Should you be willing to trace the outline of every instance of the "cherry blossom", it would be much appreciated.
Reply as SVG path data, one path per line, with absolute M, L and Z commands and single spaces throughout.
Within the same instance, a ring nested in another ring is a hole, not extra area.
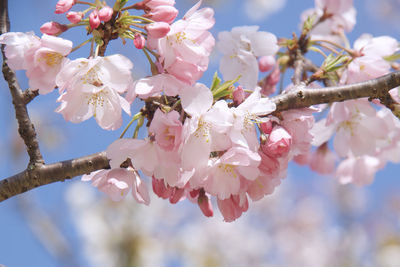
M 208 8 L 203 8 L 198 10 L 201 2 L 199 2 L 188 11 L 182 19 L 173 23 L 167 36 L 158 40 L 157 49 L 160 55 L 160 61 L 167 72 L 181 81 L 191 85 L 200 78 L 208 66 L 209 59 L 208 59 L 215 42 L 214 38 L 208 30 L 214 25 L 215 21 L 213 17 L 214 13 L 212 9 Z
M 26 58 L 25 54 L 29 49 L 40 46 L 40 38 L 36 36 L 33 32 L 21 33 L 23 32 L 10 32 L 0 35 L 0 43 L 6 45 L 5 50 L 5 54 L 7 58 L 7 62 L 10 67 L 14 70 L 26 69 Z
M 40 44 L 26 51 L 25 57 L 26 67 L 26 74 L 29 79 L 29 86 L 33 89 L 39 89 L 39 94 L 46 94 L 54 90 L 56 77 L 60 70 L 68 61 L 68 59 L 64 57 L 69 54 L 72 48 L 72 42 L 64 39 L 44 34 L 40 40 Z
M 268 32 L 258 32 L 258 26 L 234 27 L 231 32 L 220 32 L 218 36 L 219 40 L 217 44 L 218 50 L 224 54 L 224 55 L 220 63 L 220 70 L 225 80 L 235 80 L 240 74 L 239 84 L 243 86 L 247 89 L 253 90 L 257 84 L 259 69 L 257 59 L 257 57 L 268 56 L 273 56 L 278 51 L 277 40 L 276 36 Z
M 58 100 L 61 104 L 56 111 L 62 114 L 66 120 L 77 123 L 88 119 L 93 116 L 101 128 L 109 130 L 114 130 L 120 127 L 122 123 L 121 112 L 121 108 L 130 115 L 130 105 L 120 94 L 124 93 L 129 87 L 132 82 L 131 73 L 130 71 L 133 65 L 130 60 L 121 55 L 114 55 L 106 57 L 99 57 L 88 59 L 78 59 L 71 61 L 64 66 L 57 77 L 56 83 L 62 93 Z

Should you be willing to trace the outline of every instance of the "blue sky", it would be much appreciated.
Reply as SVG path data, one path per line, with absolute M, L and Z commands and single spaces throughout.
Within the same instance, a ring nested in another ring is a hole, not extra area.
M 112 132 L 105 131 L 98 127 L 93 119 L 80 124 L 74 124 L 64 121 L 61 115 L 52 112 L 58 105 L 55 101 L 57 97 L 57 91 L 47 95 L 41 96 L 28 106 L 29 110 L 33 110 L 44 123 L 46 133 L 52 129 L 58 129 L 63 138 L 55 138 L 55 142 L 60 144 L 56 149 L 42 144 L 41 148 L 46 162 L 50 163 L 93 153 L 104 150 L 111 142 L 119 137 L 122 129 Z M 0 204 L 0 263 L 9 266 L 58 266 L 58 262 L 50 256 L 30 231 L 18 207 L 17 199 L 10 199 Z M 87 265 L 80 251 L 81 247 L 80 240 L 72 222 L 70 213 L 64 199 L 65 190 L 70 181 L 58 183 L 39 188 L 22 196 L 38 203 L 41 208 L 56 218 L 62 231 L 71 243 L 78 256 L 79 260 L 83 265 Z M 0 80 L 0 178 L 7 177 L 26 168 L 27 156 L 13 158 L 10 145 L 17 132 L 9 93 L 4 81 Z M 19 0 L 21 1 L 10 1 L 9 7 L 11 20 L 11 30 L 24 32 L 33 31 L 40 36 L 39 28 L 44 22 L 52 20 L 65 22 L 65 18 L 61 15 L 54 14 L 55 0 L 37 1 Z M 286 6 L 282 11 L 259 22 L 260 30 L 269 31 L 280 37 L 290 37 L 293 32 L 298 32 L 299 19 L 301 11 L 314 5 L 312 0 L 303 1 L 288 0 Z M 365 2 L 356 0 L 355 4 L 358 11 L 357 24 L 353 32 L 348 36 L 352 42 L 361 34 L 367 32 L 376 36 L 381 35 L 390 35 L 399 39 L 399 27 L 384 23 L 372 17 L 366 9 Z M 384 170 L 379 172 L 374 183 L 366 188 L 372 208 L 383 199 L 386 194 L 394 194 L 400 192 L 398 179 L 400 171 L 400 167 L 390 163 Z M 216 11 L 216 25 L 212 31 L 215 36 L 219 31 L 228 30 L 235 26 L 252 25 L 256 23 L 249 20 L 243 12 L 241 0 L 228 1 Z M 318 179 L 332 179 L 328 177 L 319 177 L 315 174 L 310 172 L 308 168 L 291 165 L 289 172 L 289 179 L 300 188 L 318 194 L 320 188 L 313 186 L 308 186 Z M 146 66 L 143 55 L 138 54 L 132 46 L 122 46 L 119 40 L 114 42 L 109 48 L 108 53 L 122 53 L 132 58 L 135 65 L 134 74 L 138 78 L 148 72 L 140 66 Z M 84 32 L 77 29 L 73 29 L 62 37 L 83 40 Z M 210 68 L 203 78 L 203 82 L 208 83 L 217 67 L 217 61 L 212 61 Z M 194 1 L 178 1 L 177 6 L 182 16 Z M 21 70 L 18 75 L 22 88 L 28 87 L 26 78 Z M 87 49 L 82 49 L 82 51 L 75 53 L 73 57 L 86 57 Z M 130 118 L 125 117 L 125 122 Z

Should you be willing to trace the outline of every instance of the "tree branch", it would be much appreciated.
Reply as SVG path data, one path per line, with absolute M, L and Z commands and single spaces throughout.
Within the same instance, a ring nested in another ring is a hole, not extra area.
M 2 69 L 4 77 L 8 84 L 12 97 L 18 124 L 18 130 L 21 137 L 24 141 L 30 160 L 28 167 L 29 169 L 33 169 L 37 167 L 42 165 L 44 162 L 43 158 L 39 149 L 39 145 L 36 137 L 36 133 L 33 125 L 30 120 L 26 106 L 24 94 L 21 89 L 17 81 L 16 77 L 15 72 L 11 70 L 7 64 L 7 61 L 4 50 L 4 44 L 1 49 L 3 57 L 3 65 Z M 1 34 L 9 31 L 8 2 L 7 0 L 1 0 L 0 5 L 0 24 L 0 30 Z
M 48 184 L 60 181 L 64 181 L 68 179 L 102 169 L 106 169 L 110 168 L 108 159 L 107 158 L 105 152 L 100 152 L 95 154 L 52 164 L 44 165 L 32 170 L 27 169 L 24 171 L 15 175 L 0 181 L 0 202 L 5 200 L 11 197 L 25 192 L 37 187 Z
M 368 97 L 372 99 L 377 99 L 386 98 L 389 90 L 394 88 L 400 86 L 400 70 L 381 77 L 363 82 L 354 84 L 316 89 L 301 88 L 273 97 L 272 99 L 276 104 L 277 107 L 276 112 L 292 109 L 304 108 L 313 105 L 325 103 L 341 102 L 347 100 Z

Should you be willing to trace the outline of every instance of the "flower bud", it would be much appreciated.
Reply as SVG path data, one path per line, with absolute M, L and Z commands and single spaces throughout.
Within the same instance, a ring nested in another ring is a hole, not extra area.
M 175 2 L 174 0 L 150 0 L 145 4 L 147 8 L 153 9 L 159 6 L 174 6 Z
M 61 33 L 66 31 L 68 28 L 66 25 L 60 24 L 56 22 L 46 22 L 40 27 L 40 31 L 44 34 L 53 35 L 57 35 Z
M 157 196 L 161 198 L 166 199 L 171 197 L 173 192 L 173 188 L 167 185 L 165 185 L 165 183 L 164 179 L 158 179 L 153 176 L 152 179 L 152 187 L 154 192 Z
M 278 65 L 263 81 L 261 85 L 262 88 L 261 93 L 264 95 L 268 95 L 273 94 L 276 90 L 276 84 L 279 82 L 280 78 L 280 71 Z
M 91 29 L 96 29 L 100 24 L 99 12 L 97 10 L 93 10 L 89 16 L 89 22 Z
M 80 22 L 82 19 L 84 15 L 82 12 L 79 12 L 71 11 L 66 14 L 66 15 L 67 18 L 70 22 L 75 24 Z
M 170 26 L 168 23 L 164 22 L 154 22 L 156 23 L 152 23 L 145 26 L 146 31 L 147 31 L 149 36 L 153 38 L 162 38 L 166 36 L 170 30 Z
M 145 45 L 146 40 L 145 39 L 141 34 L 137 33 L 136 33 L 134 37 L 134 41 L 133 39 L 134 44 L 137 49 L 143 49 Z
M 198 205 L 203 213 L 206 217 L 212 217 L 213 215 L 213 210 L 211 202 L 209 198 L 204 194 L 203 194 L 198 197 Z
M 163 5 L 165 6 L 158 6 L 151 10 L 147 15 L 149 17 L 153 20 L 159 22 L 161 22 L 172 23 L 178 14 L 178 10 L 175 7 L 171 6 L 167 6 Z
M 57 4 L 56 3 L 56 8 L 55 13 L 57 14 L 61 14 L 66 12 L 71 9 L 71 8 L 76 2 L 76 0 L 59 0 Z
M 262 72 L 266 72 L 272 69 L 276 63 L 275 57 L 271 56 L 263 56 L 258 59 L 259 70 Z
M 275 126 L 272 130 L 268 138 L 267 142 L 263 145 L 261 145 L 262 150 L 264 153 L 273 157 L 282 157 L 287 155 L 290 150 L 292 142 L 292 138 L 291 136 L 283 127 L 279 126 Z
M 245 99 L 245 93 L 242 86 L 239 85 L 238 88 L 237 86 L 233 92 L 233 100 L 235 105 L 237 106 L 241 104 Z
M 267 121 L 262 123 L 261 122 L 260 127 L 261 129 L 264 134 L 270 134 L 272 131 L 273 125 L 272 121 Z
M 108 22 L 112 17 L 113 13 L 113 9 L 111 7 L 107 6 L 106 6 L 102 8 L 101 8 L 98 13 L 98 15 L 101 21 Z

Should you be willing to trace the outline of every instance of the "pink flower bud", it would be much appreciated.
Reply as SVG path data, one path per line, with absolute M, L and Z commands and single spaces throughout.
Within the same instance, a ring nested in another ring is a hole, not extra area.
M 141 34 L 137 33 L 136 35 L 135 33 L 134 39 L 133 41 L 136 48 L 139 49 L 143 49 L 145 45 L 146 40 L 145 39 Z
M 145 26 L 146 31 L 147 31 L 149 36 L 153 38 L 162 38 L 166 36 L 170 30 L 170 26 L 168 23 L 164 22 L 154 22 L 156 23 L 152 23 Z
M 76 0 L 59 0 L 57 4 L 56 3 L 56 8 L 55 12 L 56 14 L 60 14 L 64 13 L 69 10 L 70 10 L 72 6 L 76 3 Z
M 259 70 L 262 72 L 266 72 L 272 69 L 276 63 L 275 57 L 271 56 L 263 56 L 259 58 L 258 62 L 259 66 Z
M 149 2 L 148 0 L 146 4 L 145 4 L 147 8 L 153 9 L 157 7 L 158 6 L 174 6 L 175 2 L 174 0 L 150 0 Z
M 233 92 L 233 100 L 235 105 L 237 106 L 241 104 L 245 99 L 245 93 L 242 86 L 239 85 L 238 88 L 237 86 Z
M 212 217 L 213 215 L 213 210 L 211 202 L 209 198 L 204 194 L 201 196 L 199 196 L 198 201 L 198 205 L 203 213 L 206 217 Z
M 100 24 L 99 12 L 97 10 L 93 10 L 89 16 L 89 22 L 91 29 L 96 29 Z
M 113 13 L 113 9 L 111 7 L 107 6 L 106 6 L 102 8 L 101 8 L 98 13 L 98 15 L 101 21 L 108 22 L 112 17 Z
M 52 35 L 56 35 L 66 31 L 68 28 L 66 25 L 60 24 L 56 22 L 46 22 L 41 26 L 40 31 L 44 34 Z
M 272 131 L 273 125 L 272 121 L 266 121 L 268 122 L 264 122 L 260 124 L 260 127 L 263 133 L 266 134 L 270 134 Z
M 265 95 L 269 95 L 274 93 L 276 90 L 276 84 L 279 82 L 280 78 L 280 71 L 278 65 L 264 80 L 262 83 L 262 88 L 261 93 Z
M 84 15 L 82 12 L 79 12 L 71 11 L 66 14 L 66 15 L 67 18 L 70 22 L 75 24 L 80 22 L 82 19 Z
M 175 204 L 180 201 L 180 200 L 184 198 L 184 194 L 185 190 L 182 188 L 180 188 L 174 187 L 172 191 L 171 196 L 170 195 L 169 200 L 171 204 Z
M 155 194 L 159 197 L 165 199 L 170 198 L 173 192 L 173 188 L 167 185 L 166 187 L 164 179 L 157 179 L 153 177 L 152 178 L 152 187 Z
M 279 126 L 275 126 L 272 130 L 271 133 L 268 138 L 267 142 L 263 145 L 261 145 L 262 150 L 264 153 L 273 157 L 282 157 L 287 155 L 290 150 L 292 142 L 292 138 L 291 136 L 283 127 Z
M 147 15 L 149 17 L 153 20 L 159 22 L 161 22 L 172 23 L 178 14 L 178 10 L 174 7 L 172 6 L 168 6 L 164 5 L 162 6 L 158 6 L 151 10 Z

